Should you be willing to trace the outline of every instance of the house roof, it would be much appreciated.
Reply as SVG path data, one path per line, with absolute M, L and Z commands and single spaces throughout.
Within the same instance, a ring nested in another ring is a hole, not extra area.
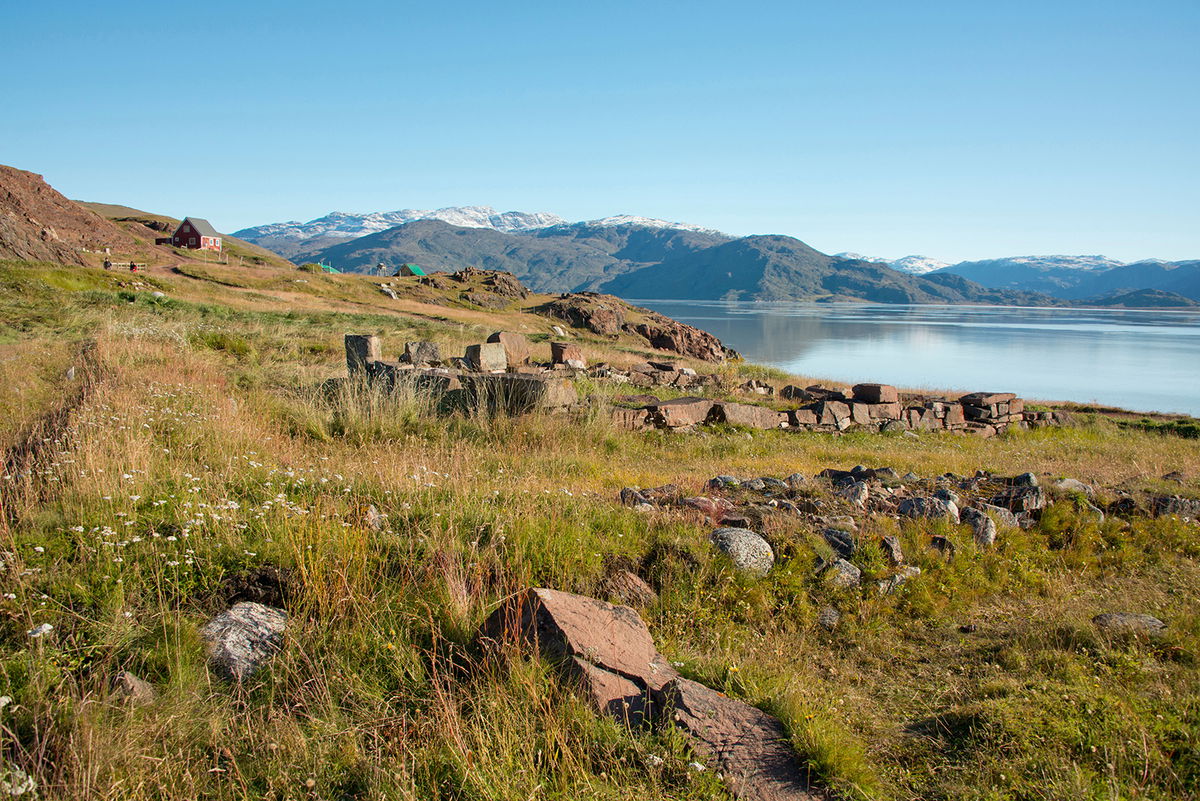
M 192 226 L 201 236 L 216 237 L 221 236 L 208 221 L 202 218 L 187 217 L 179 224 L 181 225 L 185 222 L 190 222 Z

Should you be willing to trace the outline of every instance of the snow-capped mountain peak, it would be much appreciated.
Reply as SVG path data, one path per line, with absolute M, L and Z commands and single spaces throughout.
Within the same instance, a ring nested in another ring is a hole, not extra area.
M 903 272 L 916 275 L 923 275 L 948 266 L 949 264 L 928 256 L 912 255 L 893 260 L 879 257 L 873 257 L 851 252 L 843 252 L 834 255 L 839 258 L 865 261 L 886 264 L 893 269 Z
M 723 233 L 717 230 L 683 222 L 675 222 L 634 215 L 623 214 L 585 221 L 581 224 L 598 227 L 634 226 L 661 229 L 685 230 L 699 233 L 718 234 Z
M 307 222 L 294 221 L 268 224 L 244 229 L 234 235 L 252 241 L 268 238 L 300 241 L 322 237 L 355 238 L 379 232 L 413 221 L 427 219 L 440 220 L 459 227 L 486 228 L 511 233 L 538 229 L 566 222 L 563 218 L 553 214 L 541 212 L 530 213 L 513 211 L 499 212 L 489 206 L 462 206 L 429 210 L 409 209 L 361 214 L 334 212 Z

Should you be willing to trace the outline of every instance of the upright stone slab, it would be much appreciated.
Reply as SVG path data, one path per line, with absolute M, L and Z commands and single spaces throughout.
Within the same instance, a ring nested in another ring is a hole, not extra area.
M 498 343 L 502 345 L 506 354 L 507 364 L 510 369 L 529 363 L 531 352 L 530 344 L 524 335 L 518 333 L 501 331 L 491 334 L 488 338 L 487 343 Z
M 381 349 L 379 336 L 373 335 L 364 335 L 346 334 L 344 340 L 348 373 L 351 377 L 365 376 L 370 364 L 381 359 Z
M 494 372 L 507 370 L 508 365 L 505 347 L 497 341 L 467 346 L 465 353 L 465 360 L 472 369 L 482 372 Z

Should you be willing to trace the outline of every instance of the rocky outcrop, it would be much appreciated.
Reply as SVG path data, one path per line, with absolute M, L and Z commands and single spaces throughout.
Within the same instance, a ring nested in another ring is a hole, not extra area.
M 554 300 L 535 308 L 534 312 L 566 322 L 572 327 L 586 329 L 598 335 L 615 338 L 622 332 L 635 334 L 643 338 L 654 348 L 705 361 L 719 362 L 738 357 L 737 353 L 724 345 L 713 335 L 650 310 L 634 307 L 614 296 L 590 292 L 567 293 Z
M 105 248 L 128 252 L 138 245 L 128 233 L 91 211 L 68 199 L 48 185 L 40 175 L 0 165 L 0 259 L 15 259 L 84 265 L 84 251 L 101 251 Z

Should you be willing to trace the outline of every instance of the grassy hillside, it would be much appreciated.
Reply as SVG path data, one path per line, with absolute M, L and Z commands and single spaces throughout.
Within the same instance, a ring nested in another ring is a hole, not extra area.
M 490 311 L 412 282 L 392 301 L 372 278 L 188 263 L 136 276 L 45 264 L 0 262 L 0 440 L 7 454 L 0 498 L 0 696 L 0 770 L 28 775 L 47 799 L 724 799 L 727 791 L 671 731 L 630 732 L 597 716 L 537 658 L 498 665 L 484 658 L 472 634 L 506 595 L 533 584 L 600 596 L 612 565 L 634 565 L 658 587 L 660 599 L 641 610 L 661 650 L 687 674 L 778 714 L 820 781 L 848 799 L 1200 798 L 1200 528 L 1173 517 L 1095 517 L 1078 496 L 1062 495 L 1033 529 L 1003 529 L 995 549 L 976 550 L 967 528 L 858 514 L 812 477 L 824 467 L 886 466 L 925 477 L 985 470 L 1076 478 L 1099 487 L 1098 505 L 1122 491 L 1200 495 L 1200 441 L 1120 425 L 1106 414 L 1080 412 L 1080 427 L 1017 432 L 998 437 L 793 434 L 718 428 L 691 434 L 617 433 L 599 413 L 513 418 L 437 417 L 416 397 L 321 391 L 325 379 L 343 374 L 343 333 L 379 332 L 390 358 L 410 339 L 434 338 L 451 351 L 498 329 L 523 331 L 543 350 L 553 321 L 528 312 L 538 297 Z M 697 513 L 663 508 L 639 513 L 616 503 L 621 487 L 674 484 L 695 495 L 714 474 L 782 477 L 799 471 L 832 514 L 856 514 L 863 546 L 852 559 L 870 579 L 888 574 L 877 537 L 893 533 L 921 574 L 892 593 L 831 587 L 812 568 L 830 548 L 806 522 L 765 512 L 762 527 L 780 558 L 766 579 L 747 579 L 706 543 L 711 527 Z M 283 606 L 291 616 L 285 649 L 247 685 L 233 688 L 208 673 L 198 629 L 231 601 L 250 597 Z M 1152 614 L 1169 623 L 1166 638 L 1107 637 L 1090 620 L 1109 610 Z M 577 335 L 592 359 L 628 364 L 650 354 L 638 341 Z M 125 669 L 152 683 L 158 698 L 144 707 L 114 701 L 109 682 Z M 951 562 L 925 546 L 935 533 L 959 546 Z M 832 604 L 843 616 L 833 633 L 816 624 L 819 611 Z M 729 377 L 770 374 L 750 365 L 730 364 Z M 585 382 L 581 390 L 605 397 L 621 390 Z M 371 506 L 387 516 L 381 527 L 368 523 Z

